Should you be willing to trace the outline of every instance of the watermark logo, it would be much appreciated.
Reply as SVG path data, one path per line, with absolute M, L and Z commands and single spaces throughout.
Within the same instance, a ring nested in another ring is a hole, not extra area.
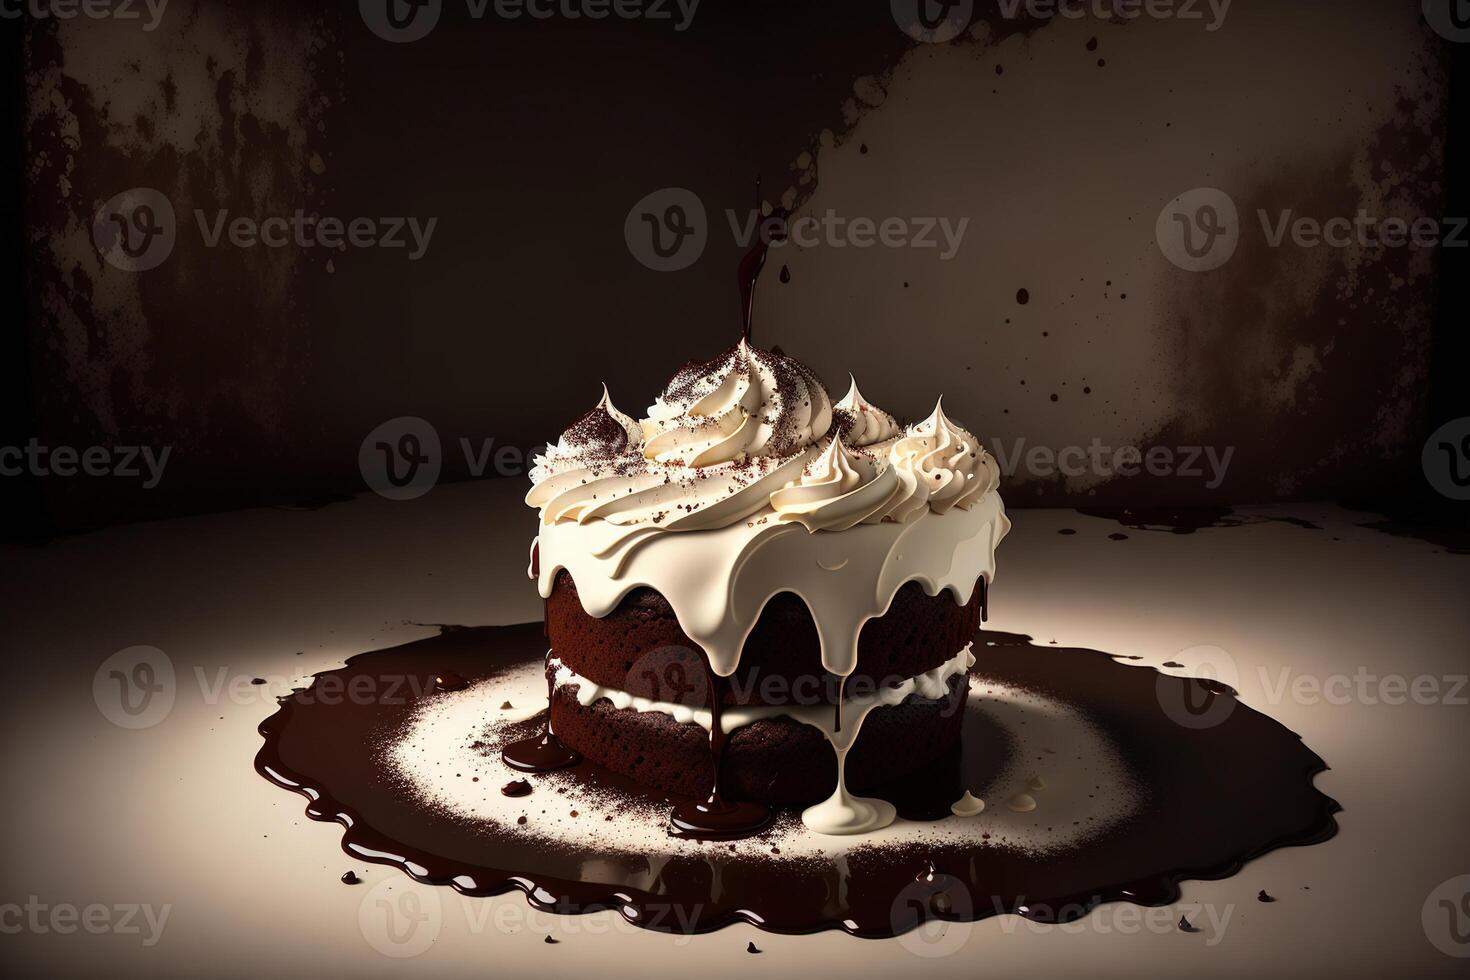
M 367 486 L 380 495 L 392 500 L 403 501 L 415 499 L 426 494 L 437 484 L 442 470 L 443 456 L 438 432 L 426 419 L 405 415 L 388 421 L 371 431 L 361 444 L 358 459 L 360 471 Z
M 1023 16 L 1035 20 L 1050 20 L 1054 18 L 1077 20 L 1088 18 L 1105 21 L 1131 21 L 1145 17 L 1156 20 L 1203 21 L 1206 32 L 1213 33 L 1222 27 L 1233 0 L 998 0 L 997 7 L 1004 18 L 1014 20 Z
M 371 32 L 383 40 L 393 43 L 409 43 L 426 37 L 436 26 L 442 13 L 442 0 L 359 0 L 359 10 L 365 24 Z
M 1182 269 L 1193 272 L 1211 271 L 1225 264 L 1234 254 L 1241 236 L 1238 212 L 1232 199 L 1223 191 L 1215 188 L 1203 187 L 1190 190 L 1172 199 L 1161 211 L 1156 222 L 1156 238 L 1161 251 L 1170 262 Z
M 1422 452 L 1421 460 L 1426 479 L 1435 490 L 1449 499 L 1461 501 L 1470 500 L 1470 416 L 1448 422 L 1435 431 L 1426 442 Z
M 766 242 L 773 251 L 794 243 L 799 249 L 830 248 L 901 248 L 935 251 L 939 261 L 949 261 L 958 254 L 971 220 L 967 217 L 886 216 L 846 215 L 829 208 L 824 213 L 789 216 L 725 208 L 724 214 L 732 242 L 739 248 L 748 248 L 758 240 Z M 631 253 L 644 266 L 657 271 L 677 271 L 692 265 L 702 255 L 710 235 L 710 223 L 700 197 L 684 188 L 664 188 L 644 197 L 629 211 L 624 223 L 624 238 Z
M 1156 696 L 1166 716 L 1181 727 L 1196 730 L 1211 728 L 1223 723 L 1233 713 L 1236 703 L 1233 693 L 1239 686 L 1239 670 L 1234 658 L 1222 648 L 1209 645 L 1200 645 L 1183 650 L 1174 658 L 1189 665 L 1189 677 L 1181 677 L 1160 673 L 1156 681 Z
M 1422 7 L 1424 18 L 1434 31 L 1446 40 L 1457 43 L 1470 42 L 1470 0 L 1423 0 Z
M 153 188 L 137 187 L 122 192 L 107 200 L 95 213 L 92 226 L 92 238 L 95 246 L 106 262 L 123 271 L 138 273 L 157 268 L 171 255 L 177 240 L 177 227 L 174 209 L 166 196 Z
M 67 936 L 82 932 L 92 935 L 138 936 L 143 947 L 152 948 L 160 942 L 173 908 L 171 904 L 118 903 L 114 904 L 93 903 L 82 906 L 67 902 L 53 903 L 44 901 L 38 896 L 30 895 L 25 903 L 0 903 L 0 934 L 62 935 Z
M 194 209 L 191 216 L 203 247 L 213 249 L 225 246 L 241 249 L 321 248 L 333 251 L 375 248 L 404 251 L 409 262 L 421 260 L 428 250 L 439 219 L 408 216 L 359 216 L 348 219 L 312 214 L 298 208 L 289 214 L 258 216 L 234 214 L 228 209 Z M 95 248 L 110 265 L 128 272 L 142 272 L 158 267 L 171 255 L 178 242 L 180 230 L 172 204 L 164 194 L 152 188 L 133 188 L 112 197 L 98 209 L 93 219 L 92 233 Z
M 143 729 L 152 727 L 163 721 L 172 710 L 177 692 L 176 678 L 173 663 L 163 651 L 151 646 L 136 646 L 119 651 L 106 659 L 93 675 L 93 696 L 98 709 L 107 720 L 124 729 Z
M 934 959 L 953 955 L 965 946 L 974 930 L 974 905 L 970 892 L 962 881 L 948 874 L 931 873 L 922 875 L 904 887 L 892 903 L 890 917 L 893 930 L 900 933 L 898 943 L 908 952 L 923 959 Z
M 443 926 L 443 908 L 438 889 L 400 876 L 385 879 L 367 892 L 359 906 L 358 921 L 360 932 L 371 947 L 382 955 L 394 958 L 410 958 L 419 956 L 428 950 L 438 938 Z
M 1029 445 L 1025 437 L 1018 437 L 1007 444 L 997 439 L 992 442 L 991 450 L 1004 476 L 1008 479 L 1023 471 L 1032 478 L 1051 479 L 1060 476 L 1070 478 L 1090 476 L 1105 480 L 1137 477 L 1145 473 L 1151 477 L 1201 480 L 1205 489 L 1214 490 L 1224 483 L 1236 448 L 1194 445 L 1141 447 L 1132 445 L 1115 447 L 1094 436 L 1087 446 L 1077 444 L 1058 448 L 1044 445 Z
M 28 474 L 37 478 L 109 477 L 140 480 L 143 489 L 151 490 L 160 485 L 173 448 L 167 446 L 156 452 L 152 446 L 95 446 L 85 447 L 44 445 L 37 438 L 32 438 L 23 446 L 0 446 L 0 477 L 15 477 Z
M 624 238 L 631 253 L 644 267 L 661 272 L 678 271 L 687 268 L 699 259 L 708 243 L 709 223 L 703 203 L 697 195 L 685 188 L 669 187 L 652 192 L 641 199 L 629 210 L 624 225 Z
M 1434 947 L 1447 956 L 1458 958 L 1470 958 L 1470 875 L 1459 875 L 1442 883 L 1429 894 L 1422 908 L 1422 924 L 1426 936 Z
M 969 25 L 973 16 L 973 0 L 890 0 L 890 8 L 895 23 L 909 36 L 922 43 L 946 43 L 959 36 Z
M 643 654 L 636 659 L 627 673 L 624 687 L 629 694 L 655 702 L 690 708 L 704 708 L 709 706 L 710 678 L 704 655 L 682 645 L 660 646 Z
M 140 21 L 143 32 L 151 32 L 158 27 L 170 0 L 0 0 L 0 19 L 10 20 L 29 15 L 35 20 L 52 19 L 64 21 L 81 17 L 96 20 Z

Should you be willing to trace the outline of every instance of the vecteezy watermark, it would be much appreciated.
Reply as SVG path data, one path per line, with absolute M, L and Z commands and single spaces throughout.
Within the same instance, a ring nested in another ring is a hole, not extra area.
M 438 431 L 428 420 L 415 416 L 404 416 L 387 421 L 370 432 L 359 448 L 359 469 L 368 488 L 392 500 L 410 500 L 427 494 L 439 482 L 445 457 Z M 527 472 L 526 461 L 533 454 L 518 446 L 498 443 L 494 437 L 483 437 L 476 440 L 462 435 L 457 441 L 470 477 L 478 479 L 491 474 L 504 477 L 522 476 Z
M 1470 0 L 1423 0 L 1422 7 L 1424 18 L 1434 31 L 1446 40 L 1457 43 L 1470 42 Z
M 622 19 L 672 23 L 674 32 L 684 32 L 690 27 L 701 0 L 464 0 L 466 11 L 471 20 L 479 21 L 491 16 L 504 20 L 584 20 Z M 426 37 L 437 25 L 444 10 L 444 0 L 359 0 L 359 11 L 368 29 L 381 39 L 395 43 L 409 43 Z
M 1008 936 L 1021 929 L 1036 934 L 1061 933 L 1131 936 L 1143 933 L 1167 935 L 1181 933 L 1180 919 L 1188 920 L 1194 931 L 1204 933 L 1203 942 L 1211 948 L 1224 940 L 1235 911 L 1235 904 L 1193 903 L 1148 907 L 1127 903 L 1104 903 L 1099 895 L 1084 901 L 1059 904 L 1039 903 L 1020 895 L 994 895 L 976 900 L 963 881 L 947 874 L 930 871 L 904 887 L 891 906 L 891 927 L 898 936 L 898 942 L 909 954 L 928 959 L 945 957 L 962 951 L 975 931 L 975 920 L 985 915 L 996 915 L 1000 931 Z
M 178 691 L 173 662 L 162 650 L 149 646 L 136 646 L 121 650 L 107 658 L 93 674 L 93 698 L 100 712 L 111 723 L 125 729 L 146 729 L 161 723 L 172 711 Z
M 1184 192 L 1167 203 L 1156 220 L 1156 240 L 1165 257 L 1176 266 L 1191 272 L 1210 271 L 1224 265 L 1234 254 L 1241 236 L 1238 213 L 1234 202 L 1225 192 L 1215 188 L 1203 187 Z
M 1447 879 L 1430 892 L 1422 908 L 1421 919 L 1426 937 L 1435 948 L 1445 955 L 1456 958 L 1470 958 L 1470 873 Z
M 690 944 L 705 906 L 654 902 L 639 905 L 636 923 L 617 913 L 563 916 L 533 908 L 518 899 L 496 900 L 463 896 L 451 889 L 434 887 L 396 874 L 371 888 L 359 903 L 358 924 L 362 936 L 375 951 L 392 958 L 413 958 L 427 951 L 444 932 L 462 930 L 470 935 L 517 933 L 604 936 L 611 933 L 631 934 L 653 928 L 672 932 L 675 948 Z
M 410 958 L 420 955 L 429 949 L 438 938 L 443 927 L 443 905 L 438 887 L 420 883 L 404 875 L 382 880 L 366 893 L 360 903 L 358 913 L 359 930 L 369 945 L 382 955 L 394 958 Z
M 222 705 L 270 707 L 286 696 L 299 705 L 401 706 L 420 701 L 440 689 L 434 676 L 425 674 L 391 673 L 345 677 L 329 673 L 314 678 L 308 687 L 301 689 L 299 675 L 237 671 L 227 666 L 207 667 L 195 664 L 190 671 L 179 671 L 170 657 L 157 647 L 137 646 L 114 653 L 99 666 L 93 677 L 93 698 L 102 716 L 119 727 L 134 730 L 154 727 L 165 721 L 182 699 L 210 707 Z
M 662 272 L 679 271 L 693 264 L 703 253 L 708 242 L 709 224 L 703 203 L 695 193 L 685 188 L 669 187 L 652 192 L 635 203 L 626 216 L 624 224 L 625 242 L 634 258 L 649 269 Z
M 46 446 L 34 437 L 23 446 L 0 446 L 0 477 L 16 477 L 29 475 L 41 478 L 106 477 L 126 479 L 141 479 L 143 490 L 155 489 L 161 481 L 172 451 L 170 446 L 157 451 L 152 446 L 94 446 L 81 448 L 69 446 Z
M 1202 23 L 1207 32 L 1215 32 L 1222 27 L 1233 0 L 997 0 L 996 6 L 1003 18 L 1010 20 L 1025 18 L 1036 20 L 1050 20 L 1054 18 L 1077 20 L 1089 18 L 1102 21 L 1130 21 L 1142 18 Z
M 969 25 L 973 16 L 973 0 L 890 0 L 890 8 L 895 23 L 909 36 L 923 43 L 947 43 L 960 35 Z
M 1326 673 L 1299 670 L 1290 665 L 1260 665 L 1254 670 L 1252 699 L 1270 707 L 1288 703 L 1304 706 L 1426 707 L 1441 706 L 1462 708 L 1470 705 L 1470 674 L 1420 674 L 1384 673 L 1362 664 L 1348 671 Z M 1165 667 L 1186 670 L 1187 676 L 1160 673 L 1156 681 L 1157 698 L 1163 711 L 1174 722 L 1188 729 L 1211 728 L 1224 722 L 1232 714 L 1243 675 L 1233 655 L 1219 646 L 1199 645 L 1180 651 Z
M 192 211 L 201 244 L 210 249 L 226 246 L 242 249 L 321 248 L 335 250 L 379 248 L 405 251 L 408 261 L 418 261 L 426 254 L 439 219 L 397 216 L 344 218 L 315 215 L 298 208 L 289 215 L 254 216 L 233 214 L 229 209 Z M 181 232 L 172 203 L 164 194 L 152 188 L 140 187 L 121 192 L 104 202 L 93 215 L 92 230 L 94 245 L 106 262 L 123 271 L 142 272 L 157 268 L 172 254 Z
M 1180 651 L 1175 662 L 1182 659 L 1192 676 L 1181 677 L 1160 673 L 1156 680 L 1156 698 L 1165 715 L 1172 721 L 1182 727 L 1193 730 L 1212 728 L 1222 723 L 1232 714 L 1237 702 L 1233 696 L 1239 685 L 1239 672 L 1235 659 L 1223 648 L 1210 645 L 1199 645 Z
M 172 904 L 155 905 L 146 903 L 92 903 L 80 906 L 72 903 L 49 903 L 32 894 L 24 903 L 0 903 L 0 934 L 13 935 L 21 934 L 70 936 L 80 932 L 96 935 L 140 936 L 142 946 L 152 948 L 161 940 L 172 910 Z
M 1428 438 L 1422 451 L 1421 462 L 1427 480 L 1435 490 L 1449 499 L 1463 501 L 1470 500 L 1470 417 L 1464 417 L 1445 423 Z
M 731 238 L 738 247 L 749 248 L 759 237 L 777 251 L 789 243 L 801 248 L 886 248 L 935 249 L 939 261 L 949 261 L 958 253 L 971 220 L 967 217 L 887 216 L 883 217 L 844 215 L 829 207 L 822 215 L 770 216 L 751 210 L 724 209 Z M 644 266 L 660 273 L 688 268 L 702 256 L 710 237 L 710 224 L 705 207 L 697 195 L 685 188 L 669 187 L 652 192 L 635 203 L 624 219 L 624 238 L 631 255 Z
M 1292 208 L 1273 212 L 1259 208 L 1255 213 L 1264 245 L 1275 250 L 1290 245 L 1304 250 L 1325 247 L 1341 249 L 1463 248 L 1470 244 L 1470 219 L 1423 216 L 1377 215 L 1360 208 L 1354 216 L 1339 215 L 1325 218 L 1297 214 Z M 1156 238 L 1161 251 L 1173 264 L 1188 271 L 1203 272 L 1219 268 L 1232 258 L 1245 230 L 1234 201 L 1218 188 L 1196 188 L 1174 198 L 1162 209 L 1156 223 Z
M 69 20 L 81 17 L 97 20 L 139 21 L 144 32 L 151 32 L 157 28 L 170 0 L 0 0 L 0 19 L 10 20 L 28 16 L 35 20 Z
M 1145 474 L 1155 477 L 1173 477 L 1204 480 L 1205 489 L 1216 489 L 1223 484 L 1236 447 L 1192 446 L 1113 447 L 1095 436 L 1087 446 L 1075 445 L 1060 448 L 1038 445 L 1028 446 L 1025 437 L 1019 437 L 1006 444 L 996 439 L 992 444 L 992 451 L 1003 474 L 1010 478 L 1023 470 L 1029 476 L 1046 479 L 1059 475 L 1067 477 L 1095 476 L 1104 479 L 1119 477 L 1130 478 Z
M 367 485 L 378 494 L 392 500 L 411 500 L 428 493 L 437 483 L 442 469 L 443 455 L 437 430 L 423 418 L 406 416 L 389 420 L 376 428 L 362 441 L 358 458 L 360 471 Z

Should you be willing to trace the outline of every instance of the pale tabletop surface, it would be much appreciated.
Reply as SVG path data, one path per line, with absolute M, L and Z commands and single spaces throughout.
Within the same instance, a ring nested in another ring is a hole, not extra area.
M 1454 920 L 1439 899 L 1460 903 L 1470 868 L 1463 752 L 1470 743 L 1470 691 L 1460 685 L 1470 659 L 1470 557 L 1358 526 L 1371 517 L 1326 505 L 1241 511 L 1245 514 L 1302 517 L 1321 529 L 1265 520 L 1184 535 L 1129 529 L 1070 511 L 1016 510 L 992 595 L 992 627 L 1193 668 L 1191 648 L 1222 648 L 1236 662 L 1242 699 L 1298 732 L 1332 766 L 1316 782 L 1343 805 L 1338 836 L 1324 845 L 1275 851 L 1226 881 L 1185 883 L 1182 903 L 1155 914 L 1113 904 L 1068 927 L 1041 927 L 1009 915 L 907 941 L 765 934 L 745 925 L 691 938 L 643 932 L 610 913 L 562 918 L 529 910 L 520 894 L 468 900 L 441 888 L 437 936 L 411 961 L 385 956 L 365 939 L 358 912 L 378 886 L 415 887 L 395 869 L 352 861 L 339 849 L 340 828 L 306 819 L 303 799 L 269 784 L 252 770 L 260 723 L 284 688 L 355 653 L 432 634 L 434 624 L 497 624 L 537 619 L 541 605 L 524 572 L 534 517 L 519 502 L 519 480 L 442 486 L 417 502 L 395 503 L 369 495 L 316 510 L 261 510 L 128 527 L 0 552 L 8 710 L 3 715 L 6 854 L 0 874 L 0 952 L 16 974 L 143 976 L 461 975 L 748 976 L 753 969 L 847 978 L 919 969 L 929 976 L 1193 976 L 1463 976 L 1466 964 L 1437 948 L 1470 955 L 1470 909 Z M 141 644 L 165 651 L 177 673 L 175 705 L 156 726 L 130 731 L 109 722 L 94 699 L 93 678 L 109 655 Z M 1393 677 L 1434 679 L 1438 703 L 1403 702 Z M 1171 926 L 1185 912 L 1205 930 L 1185 935 Z M 366 882 L 347 888 L 337 878 L 354 867 Z M 68 907 L 94 917 L 90 928 L 66 917 Z M 1280 897 L 1273 905 L 1255 901 L 1260 888 Z

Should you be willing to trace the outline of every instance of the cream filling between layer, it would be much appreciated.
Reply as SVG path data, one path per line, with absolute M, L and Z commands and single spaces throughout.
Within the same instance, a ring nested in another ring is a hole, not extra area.
M 969 643 L 953 658 L 931 670 L 874 693 L 843 700 L 841 732 L 836 730 L 836 709 L 832 704 L 732 706 L 721 709 L 721 729 L 726 734 L 764 719 L 784 716 L 818 729 L 833 747 L 837 763 L 837 785 L 832 797 L 803 811 L 802 822 L 815 833 L 842 835 L 866 833 L 890 825 L 897 813 L 886 801 L 851 796 L 845 787 L 845 761 L 868 715 L 878 707 L 896 705 L 912 694 L 935 700 L 946 697 L 951 677 L 966 674 L 975 659 Z M 668 714 L 681 723 L 697 723 L 708 732 L 712 730 L 712 713 L 709 709 L 649 699 L 587 681 L 553 656 L 554 686 L 577 684 L 575 698 L 585 707 L 604 697 L 617 708 Z

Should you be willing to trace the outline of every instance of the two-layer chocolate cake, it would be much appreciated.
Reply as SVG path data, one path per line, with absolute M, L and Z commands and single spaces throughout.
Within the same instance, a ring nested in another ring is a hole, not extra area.
M 524 769 L 548 768 L 582 756 L 688 802 L 674 806 L 670 831 L 691 836 L 738 836 L 760 829 L 771 805 L 807 805 L 802 819 L 814 832 L 860 834 L 891 823 L 895 807 L 848 790 L 888 785 L 954 751 L 960 735 L 973 637 L 982 618 L 997 545 L 1010 528 L 997 489 L 998 467 L 976 439 L 937 408 L 925 421 L 906 427 L 862 398 L 854 384 L 836 405 L 814 372 L 794 359 L 742 343 L 707 361 L 682 367 L 640 423 L 616 410 L 607 394 L 536 461 L 528 503 L 541 511 L 531 568 L 547 607 L 549 728 L 545 738 L 507 747 L 506 762 Z

